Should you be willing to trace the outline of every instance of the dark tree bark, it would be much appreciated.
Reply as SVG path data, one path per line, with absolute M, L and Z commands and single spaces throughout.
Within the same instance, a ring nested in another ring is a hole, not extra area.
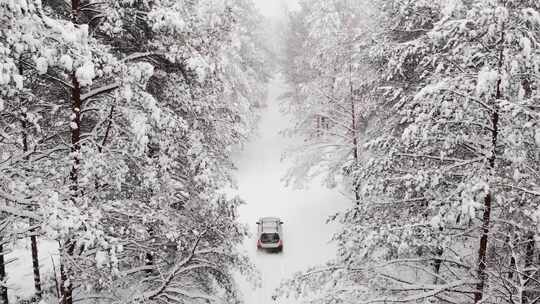
M 71 78 L 73 88 L 71 90 L 71 121 L 70 125 L 71 141 L 71 151 L 73 156 L 70 174 L 70 192 L 71 199 L 74 204 L 77 204 L 80 195 L 79 182 L 80 153 L 81 149 L 80 138 L 81 140 L 81 133 L 80 129 L 81 125 L 81 110 L 82 106 L 80 85 L 76 77 L 75 73 L 72 73 Z M 73 304 L 73 283 L 71 267 L 66 264 L 66 259 L 62 259 L 60 267 L 62 290 L 62 295 L 61 304 Z M 71 239 L 64 244 L 65 248 L 61 251 L 63 255 L 73 255 L 74 244 Z M 73 0 L 71 4 L 79 2 L 77 0 Z
M 535 236 L 534 232 L 529 232 L 527 235 L 525 257 L 525 272 L 524 270 L 525 276 L 524 280 L 525 282 L 525 289 L 530 285 L 529 283 L 534 281 L 532 277 L 534 275 L 534 271 L 531 269 L 534 264 L 534 258 L 536 250 L 535 245 Z M 534 297 L 532 292 L 525 290 L 522 296 L 522 304 L 528 304 Z
M 477 289 L 475 295 L 475 304 L 481 301 L 483 297 L 483 292 L 485 283 L 487 279 L 486 266 L 487 268 L 487 253 L 488 241 L 490 229 L 490 225 L 492 202 L 492 194 L 488 193 L 484 199 L 484 209 L 482 231 L 482 235 L 480 239 L 480 243 L 478 253 L 478 266 L 477 273 L 479 281 L 477 285 Z
M 60 281 L 61 287 L 60 285 L 61 296 L 60 303 L 63 304 L 71 304 L 73 303 L 72 298 L 72 291 L 73 291 L 71 282 L 70 282 L 68 273 L 68 269 L 66 269 L 66 264 L 65 262 L 62 258 L 60 261 Z M 67 254 L 64 252 L 62 252 L 62 256 L 63 255 Z
M 70 195 L 73 203 L 77 204 L 80 193 L 79 184 L 79 177 L 80 157 L 81 146 L 80 142 L 81 136 L 81 111 L 82 107 L 81 92 L 81 88 L 74 71 L 71 75 L 72 90 L 71 88 L 71 119 L 70 123 L 71 145 L 71 152 L 73 156 L 72 163 L 69 179 L 70 183 Z M 60 303 L 63 304 L 73 304 L 73 276 L 70 265 L 66 264 L 66 259 L 61 257 L 72 255 L 74 250 L 75 245 L 72 240 L 67 240 L 63 246 L 61 253 L 60 270 L 61 282 L 61 289 L 62 293 Z M 71 0 L 71 22 L 74 24 L 79 24 L 80 15 L 80 0 Z
M 349 63 L 349 71 L 350 75 L 349 84 L 350 95 L 349 98 L 351 110 L 351 124 L 352 136 L 353 152 L 355 170 L 359 162 L 358 140 L 357 135 L 357 124 L 356 119 L 357 113 L 354 97 L 354 89 L 352 81 L 352 63 Z M 355 199 L 356 207 L 360 207 L 360 186 L 359 181 L 355 179 L 354 184 Z
M 0 282 L 5 282 L 3 281 L 7 278 L 6 273 L 6 269 L 5 260 L 3 252 L 3 244 L 0 244 Z M 0 285 L 0 304 L 8 304 L 8 292 L 7 288 L 2 285 Z M 2 241 L 0 238 L 0 242 Z
M 40 276 L 40 270 L 39 257 L 37 243 L 37 237 L 32 230 L 32 234 L 30 238 L 31 239 L 31 243 L 32 265 L 33 269 L 34 283 L 35 291 L 37 299 L 41 299 L 42 295 L 41 281 Z M 34 225 L 34 221 L 30 219 L 30 226 Z
M 437 246 L 435 250 L 436 260 L 435 258 L 434 265 L 434 273 L 437 275 L 440 273 L 440 269 L 442 264 L 442 257 L 444 253 L 444 251 L 443 247 L 439 246 Z M 439 276 L 435 276 L 434 280 L 434 284 L 437 284 L 438 282 L 438 277 Z M 439 227 L 439 230 L 442 234 L 443 229 L 442 227 Z
M 316 118 L 316 135 L 317 137 L 321 137 L 323 133 L 322 131 L 321 124 L 322 117 L 318 116 Z
M 146 271 L 147 276 L 152 274 L 154 272 L 151 267 L 155 264 L 154 258 L 154 254 L 150 251 L 149 251 L 145 253 L 145 262 L 144 260 L 145 265 L 149 267 Z M 153 144 L 152 143 L 151 137 L 149 137 L 148 150 L 147 154 L 148 158 L 153 159 L 156 155 L 156 150 Z M 154 227 L 150 223 L 147 228 L 147 231 L 149 236 L 149 240 L 153 239 L 155 234 Z M 151 188 L 149 192 L 148 200 L 150 200 L 153 194 L 153 192 Z
M 36 229 L 30 230 L 31 235 L 30 237 L 31 245 L 32 265 L 34 281 L 35 295 L 38 300 L 41 299 L 42 295 L 40 272 L 39 255 L 37 242 Z M 27 116 L 24 112 L 21 120 L 22 132 L 22 140 L 24 157 L 25 161 L 29 160 L 27 153 L 29 151 L 28 138 L 28 133 Z M 22 57 L 19 60 L 19 74 L 22 76 L 24 72 L 22 61 Z M 35 225 L 35 221 L 33 219 L 29 219 L 29 224 L 31 228 Z M 34 210 L 35 208 L 31 206 L 30 209 Z
M 41 299 L 42 295 L 41 281 L 40 274 L 40 268 L 38 247 L 37 242 L 36 229 L 30 230 L 31 236 L 30 235 L 31 247 L 32 263 L 34 282 L 35 294 L 37 299 Z M 26 154 L 28 151 L 28 142 L 26 130 L 27 130 L 27 125 L 25 120 L 22 121 L 23 131 L 23 152 Z M 29 224 L 31 228 L 35 225 L 35 221 L 33 219 L 29 219 Z M 31 209 L 35 209 L 34 207 L 30 207 Z M 29 158 L 25 157 L 26 161 Z
M 71 141 L 71 150 L 73 157 L 73 162 L 70 173 L 70 187 L 72 200 L 75 202 L 79 195 L 79 188 L 78 184 L 79 178 L 80 156 L 81 147 L 80 143 L 81 133 L 80 129 L 81 125 L 81 110 L 82 106 L 81 97 L 81 90 L 80 85 L 76 77 L 75 73 L 72 73 L 72 82 L 73 88 L 71 91 L 71 116 L 72 116 L 70 125 Z
M 508 275 L 508 279 L 511 280 L 514 278 L 514 270 L 516 267 L 516 261 L 514 257 L 512 256 L 510 259 L 509 271 Z
M 112 125 L 112 119 L 114 114 L 115 106 L 113 105 L 110 110 L 108 117 L 108 121 L 104 136 L 101 144 L 98 148 L 98 152 L 101 153 L 102 153 L 103 149 L 107 142 L 107 140 L 109 136 Z
M 479 282 L 476 286 L 476 290 L 474 298 L 474 303 L 478 303 L 483 299 L 485 282 L 488 280 L 486 271 L 487 263 L 487 255 L 488 241 L 490 230 L 491 213 L 493 200 L 493 196 L 490 189 L 484 199 L 484 210 L 482 222 L 482 235 L 480 239 L 478 254 L 478 263 L 477 274 Z M 496 90 L 496 94 L 491 115 L 491 123 L 492 127 L 491 132 L 491 154 L 488 160 L 490 175 L 492 175 L 495 168 L 496 156 L 496 149 L 498 141 L 499 125 L 499 112 L 498 103 L 502 96 L 502 92 L 501 87 L 502 79 L 498 78 Z M 502 45 L 499 54 L 498 62 L 499 74 L 502 68 L 504 57 L 503 48 Z M 501 35 L 501 41 L 504 41 L 504 29 Z

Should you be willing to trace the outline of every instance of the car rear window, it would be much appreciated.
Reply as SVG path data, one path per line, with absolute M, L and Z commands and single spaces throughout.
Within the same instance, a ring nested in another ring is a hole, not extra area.
M 278 229 L 278 225 L 275 223 L 269 222 L 271 223 L 263 223 L 262 228 L 265 229 Z
M 275 243 L 279 242 L 280 238 L 279 239 L 279 234 L 275 233 L 262 233 L 260 239 L 262 243 Z

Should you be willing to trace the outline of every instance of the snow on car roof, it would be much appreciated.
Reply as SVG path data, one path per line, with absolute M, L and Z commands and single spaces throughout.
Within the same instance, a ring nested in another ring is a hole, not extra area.
M 278 221 L 277 222 L 281 221 L 280 218 L 276 217 L 263 217 L 259 219 L 259 221 L 264 222 L 274 222 Z
M 260 218 L 258 223 L 260 228 L 259 228 L 261 232 L 267 233 L 271 232 L 274 233 L 278 233 L 280 228 L 281 221 L 280 218 L 274 217 L 262 217 L 264 218 Z
M 279 229 L 278 229 L 277 225 L 273 226 L 263 226 L 261 230 L 259 231 L 262 233 L 279 233 Z

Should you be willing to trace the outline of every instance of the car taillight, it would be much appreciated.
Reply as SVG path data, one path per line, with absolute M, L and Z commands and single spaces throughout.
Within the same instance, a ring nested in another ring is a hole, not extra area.
M 282 247 L 283 245 L 283 241 L 281 240 L 279 240 L 278 245 L 278 247 Z
M 259 239 L 257 242 L 257 248 L 261 248 L 261 242 Z

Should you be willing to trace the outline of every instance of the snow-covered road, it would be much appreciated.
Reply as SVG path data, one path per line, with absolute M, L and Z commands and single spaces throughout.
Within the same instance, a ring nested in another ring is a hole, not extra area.
M 240 208 L 240 220 L 248 223 L 253 236 L 245 242 L 244 246 L 250 257 L 261 273 L 262 277 L 262 287 L 254 289 L 246 282 L 240 281 L 246 304 L 257 304 L 274 303 L 271 299 L 274 289 L 278 287 L 281 281 L 290 277 L 294 273 L 310 266 L 322 263 L 333 257 L 336 249 L 329 241 L 337 226 L 325 224 L 327 217 L 337 211 L 345 208 L 349 202 L 337 192 L 328 190 L 315 183 L 305 190 L 294 190 L 286 187 L 281 180 L 290 164 L 280 161 L 282 153 L 291 143 L 291 139 L 278 134 L 289 125 L 289 120 L 280 111 L 278 96 L 284 93 L 286 88 L 279 76 L 269 83 L 268 107 L 264 110 L 259 126 L 259 131 L 245 148 L 234 157 L 237 166 L 238 194 L 248 203 Z M 262 216 L 278 216 L 284 220 L 284 251 L 280 254 L 273 254 L 256 251 L 256 219 Z M 280 301 L 280 304 L 296 303 L 292 300 L 287 302 Z

